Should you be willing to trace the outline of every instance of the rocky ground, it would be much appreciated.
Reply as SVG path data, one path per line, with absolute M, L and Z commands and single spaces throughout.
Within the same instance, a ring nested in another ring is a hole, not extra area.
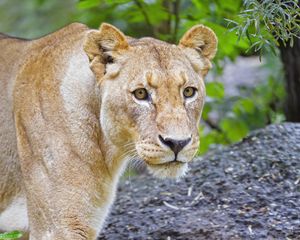
M 105 240 L 128 239 L 164 239 L 168 240 L 177 239 L 195 240 L 208 239 L 300 239 L 300 124 L 285 123 L 280 125 L 271 125 L 265 129 L 254 132 L 241 142 L 227 148 L 213 151 L 201 158 L 196 159 L 191 166 L 191 170 L 187 176 L 179 181 L 169 181 L 158 180 L 146 175 L 134 177 L 120 184 L 118 196 L 104 230 L 99 239 Z

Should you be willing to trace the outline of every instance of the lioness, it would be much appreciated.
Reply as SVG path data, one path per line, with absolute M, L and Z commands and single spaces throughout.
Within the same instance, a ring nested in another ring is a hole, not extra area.
M 185 33 L 178 46 L 170 44 L 151 38 L 132 39 L 113 26 L 103 22 L 99 30 L 92 30 L 81 24 L 75 23 L 47 36 L 31 41 L 0 35 L 0 173 L 0 231 L 21 230 L 30 233 L 30 240 L 95 239 L 98 234 L 115 196 L 118 179 L 128 161 L 133 158 L 142 158 L 152 173 L 159 177 L 179 177 L 186 172 L 188 163 L 197 151 L 199 140 L 197 128 L 204 102 L 205 90 L 203 78 L 211 67 L 210 61 L 216 53 L 217 39 L 213 31 L 202 25 L 195 26 Z

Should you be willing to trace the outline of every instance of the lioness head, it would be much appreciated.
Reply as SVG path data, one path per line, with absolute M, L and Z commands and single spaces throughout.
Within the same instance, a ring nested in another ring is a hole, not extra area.
M 101 105 L 100 122 L 104 137 L 113 145 L 129 156 L 139 157 L 144 160 L 152 173 L 160 177 L 177 177 L 183 175 L 187 169 L 187 164 L 193 157 L 197 151 L 199 143 L 198 126 L 205 98 L 205 88 L 203 78 L 211 67 L 210 61 L 215 55 L 217 47 L 217 39 L 213 31 L 202 25 L 195 26 L 185 33 L 177 46 L 151 38 L 134 39 L 126 36 L 119 30 L 113 26 L 103 23 L 99 30 L 93 30 L 87 34 L 84 48 L 89 58 L 91 68 L 99 82 L 101 95 Z

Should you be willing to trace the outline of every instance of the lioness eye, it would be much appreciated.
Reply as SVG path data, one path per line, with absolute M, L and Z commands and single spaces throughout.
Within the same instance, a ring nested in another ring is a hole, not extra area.
M 196 92 L 196 89 L 193 87 L 188 87 L 184 89 L 183 94 L 185 98 L 190 98 L 194 96 Z
M 148 98 L 148 94 L 147 90 L 143 88 L 138 88 L 140 89 L 135 89 L 137 90 L 133 91 L 133 93 L 136 99 L 141 100 L 147 100 Z

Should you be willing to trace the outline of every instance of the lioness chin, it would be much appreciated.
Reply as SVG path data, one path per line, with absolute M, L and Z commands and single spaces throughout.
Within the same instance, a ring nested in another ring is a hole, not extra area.
M 211 67 L 211 60 L 216 53 L 217 41 L 215 34 L 208 28 L 202 25 L 195 26 L 185 33 L 177 46 L 151 38 L 134 39 L 126 36 L 119 30 L 113 26 L 103 23 L 98 30 L 91 30 L 81 24 L 75 23 L 47 36 L 31 41 L 14 38 L 0 34 L 0 158 L 0 231 L 19 230 L 29 232 L 31 240 L 66 239 L 96 239 L 114 198 L 118 179 L 128 161 L 133 158 L 140 158 L 146 163 L 153 174 L 159 177 L 179 177 L 186 172 L 188 163 L 196 153 L 199 144 L 198 125 L 205 98 L 205 89 L 203 78 Z

